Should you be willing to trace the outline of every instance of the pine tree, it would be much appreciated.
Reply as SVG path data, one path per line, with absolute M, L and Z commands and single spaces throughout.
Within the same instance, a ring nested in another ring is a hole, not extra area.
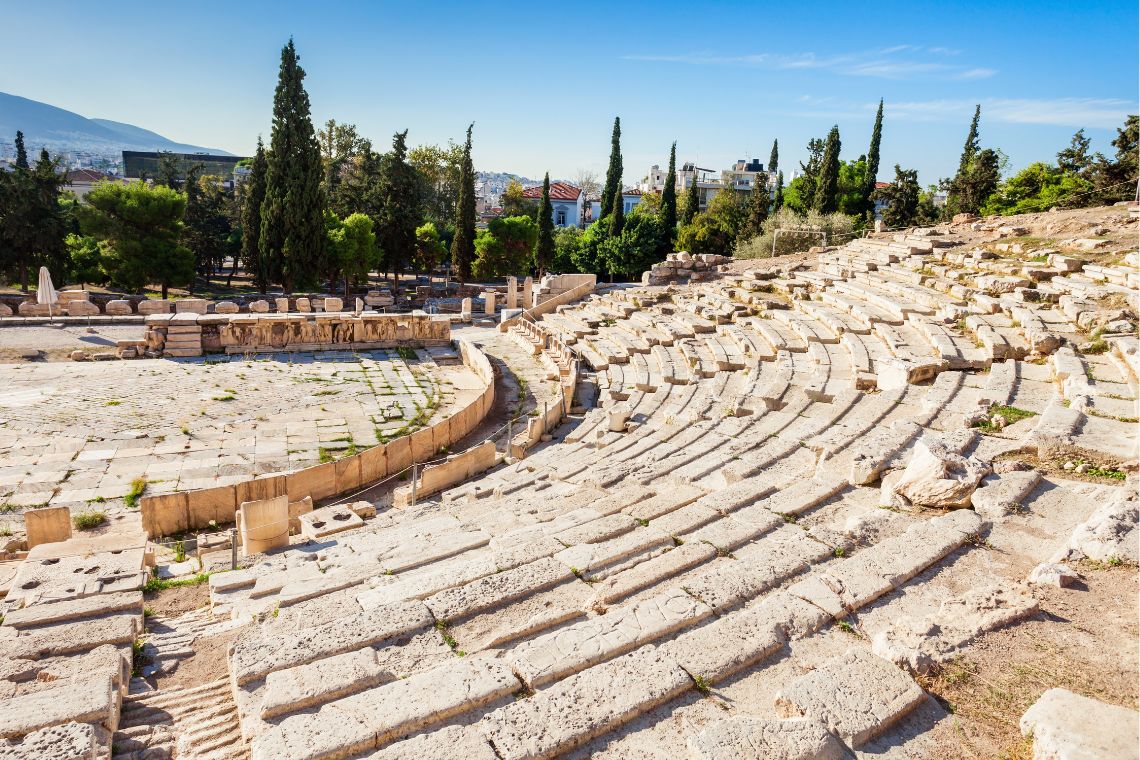
M 784 176 L 781 170 L 777 175 L 777 179 L 773 204 L 772 213 L 774 213 L 784 206 Z
M 540 276 L 544 274 L 554 257 L 553 210 L 549 194 L 550 186 L 549 171 L 544 178 L 541 201 L 538 216 L 538 234 L 534 251 L 534 265 Z
M 267 162 L 264 146 L 259 135 L 249 178 L 245 187 L 244 202 L 241 215 L 242 235 L 241 255 L 247 269 L 254 272 L 254 279 L 260 293 L 268 292 L 268 283 L 266 262 L 260 253 L 261 208 L 265 197 Z
M 609 228 L 609 235 L 612 239 L 620 236 L 625 225 L 624 212 L 624 198 L 619 186 L 619 190 L 613 197 Z
M 771 197 L 768 187 L 768 177 L 767 173 L 759 172 L 756 177 L 754 185 L 749 195 L 748 204 L 748 216 L 740 236 L 742 240 L 763 234 L 763 224 L 768 219 Z
M 695 170 L 694 175 L 688 188 L 687 189 L 685 205 L 680 214 L 680 223 L 682 227 L 691 224 L 699 211 L 699 191 L 697 185 Z
M 611 153 L 604 186 L 601 198 L 601 211 L 603 215 L 612 208 L 615 194 L 620 196 L 623 170 L 620 142 L 620 117 L 615 117 L 611 143 Z
M 377 243 L 384 256 L 385 268 L 391 268 L 396 290 L 399 285 L 399 277 L 406 264 L 414 258 L 416 247 L 416 229 L 422 221 L 421 186 L 414 169 L 408 164 L 406 142 L 407 130 L 394 134 L 392 152 L 385 157 L 380 182 L 379 223 L 375 230 Z
M 661 199 L 661 218 L 664 231 L 662 238 L 662 253 L 667 253 L 672 251 L 676 240 L 678 216 L 676 190 L 676 142 L 671 145 L 669 164 Z
M 326 269 L 327 250 L 322 183 L 323 173 L 320 150 L 310 116 L 310 101 L 303 85 L 304 74 L 292 38 L 282 50 L 279 78 L 274 97 L 274 115 L 267 165 L 265 195 L 263 203 L 259 245 L 262 257 L 267 261 L 269 279 L 283 284 L 287 290 L 313 288 Z
M 29 169 L 30 167 L 25 146 L 24 136 L 21 130 L 17 130 L 15 141 L 16 158 L 15 165 L 15 169 Z
M 778 139 L 774 139 L 770 155 L 768 166 L 768 174 L 776 174 L 778 171 L 779 154 L 778 149 Z
M 471 156 L 473 123 L 468 126 L 461 167 L 461 175 L 458 200 L 456 205 L 455 234 L 452 241 L 452 261 L 457 270 L 461 284 L 471 279 L 471 269 L 475 254 L 475 209 L 474 170 Z
M 880 99 L 867 158 L 867 165 L 866 176 L 863 191 L 863 207 L 864 213 L 869 219 L 875 209 L 873 197 L 880 160 L 880 149 L 883 115 L 883 99 Z
M 838 128 L 836 124 L 830 131 L 827 138 L 816 187 L 814 208 L 821 213 L 832 213 L 838 209 L 838 189 L 841 142 Z

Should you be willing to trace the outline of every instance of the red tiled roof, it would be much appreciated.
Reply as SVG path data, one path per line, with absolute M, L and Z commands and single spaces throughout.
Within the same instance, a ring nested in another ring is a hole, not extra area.
M 551 200 L 555 200 L 576 201 L 581 194 L 581 190 L 577 187 L 571 184 L 562 182 L 552 182 L 550 185 L 550 196 Z M 524 190 L 524 198 L 541 199 L 542 193 L 542 186 L 538 185 Z
M 68 181 L 73 183 L 77 182 L 92 183 L 107 179 L 106 175 L 98 171 L 89 169 L 76 169 L 67 172 L 66 177 Z
M 891 183 L 885 182 L 875 182 L 875 189 L 881 189 L 886 188 L 891 186 Z
M 622 192 L 623 196 L 639 196 L 642 194 L 639 188 L 632 188 L 631 189 L 623 190 Z

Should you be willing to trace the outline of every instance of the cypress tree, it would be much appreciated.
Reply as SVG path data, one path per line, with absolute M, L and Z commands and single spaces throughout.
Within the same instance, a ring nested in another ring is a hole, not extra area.
M 473 122 L 468 128 L 461 166 L 461 174 L 458 198 L 456 206 L 455 229 L 451 251 L 453 263 L 457 269 L 460 282 L 465 282 L 471 278 L 471 268 L 475 253 L 475 206 L 474 171 L 471 155 Z
M 971 197 L 973 193 L 970 187 L 970 175 L 974 161 L 978 155 L 980 146 L 979 139 L 980 104 L 977 104 L 960 160 L 958 171 L 950 184 L 945 211 L 948 217 L 960 212 L 975 213 L 980 204 L 980 200 L 976 205 Z
M 615 117 L 611 141 L 611 153 L 601 200 L 600 208 L 603 214 L 612 208 L 615 194 L 620 196 L 623 169 L 620 145 L 620 117 Z
M 669 164 L 661 199 L 661 217 L 664 234 L 662 240 L 662 252 L 667 253 L 672 251 L 676 240 L 677 224 L 676 171 L 675 163 L 676 153 L 676 142 L 671 145 Z
M 261 221 L 259 249 L 268 266 L 269 280 L 281 282 L 287 290 L 314 287 L 324 271 L 326 256 L 326 237 L 322 183 L 323 172 L 319 146 L 311 120 L 309 98 L 303 86 L 304 73 L 291 38 L 282 50 L 279 78 L 274 97 L 274 112 Z
M 392 152 L 384 157 L 380 180 L 379 223 L 376 228 L 376 244 L 384 254 L 385 267 L 392 269 L 395 289 L 399 287 L 399 276 L 405 265 L 413 258 L 416 248 L 416 229 L 422 220 L 420 185 L 416 172 L 407 162 L 406 131 L 394 134 Z
M 268 292 L 268 283 L 266 262 L 261 255 L 260 248 L 261 226 L 261 208 L 264 201 L 267 165 L 267 160 L 262 140 L 259 136 L 245 195 L 241 218 L 242 230 L 242 241 L 241 254 L 247 268 L 254 272 L 254 279 L 260 293 Z
M 21 130 L 17 130 L 15 141 L 16 159 L 15 164 L 15 168 L 20 169 L 29 169 L 30 167 L 25 146 L 24 136 Z
M 769 215 L 769 209 L 771 202 L 771 197 L 767 185 L 768 175 L 762 172 L 757 174 L 755 183 L 749 195 L 748 204 L 748 215 L 740 239 L 746 239 L 763 234 L 763 225 Z
M 553 210 L 549 195 L 550 181 L 548 171 L 544 177 L 541 201 L 538 217 L 538 234 L 534 251 L 534 265 L 539 275 L 544 274 L 554 256 L 553 217 Z
M 838 206 L 839 157 L 841 144 L 838 126 L 834 125 L 830 131 L 827 138 L 816 187 L 814 209 L 821 213 L 831 213 L 836 211 Z
M 971 162 L 978 152 L 979 148 L 979 136 L 980 104 L 977 104 L 975 112 L 960 160 L 957 176 L 963 176 L 967 171 Z
M 696 173 L 695 169 L 692 181 L 687 189 L 686 202 L 680 216 L 680 222 L 683 227 L 692 223 L 699 209 L 699 195 L 697 185 Z
M 768 171 L 769 175 L 778 173 L 778 162 L 779 158 L 778 147 L 778 139 L 774 139 L 770 155 L 768 166 Z
M 784 177 L 782 171 L 778 172 L 772 211 L 774 213 L 780 209 L 784 204 Z
M 880 160 L 880 149 L 883 115 L 883 101 L 881 97 L 877 112 L 867 158 L 867 172 L 863 192 L 863 204 L 865 214 L 869 217 L 873 214 L 874 204 L 873 195 L 875 187 Z
M 609 228 L 609 237 L 614 238 L 619 237 L 625 225 L 624 214 L 624 199 L 620 187 L 618 191 L 613 197 Z

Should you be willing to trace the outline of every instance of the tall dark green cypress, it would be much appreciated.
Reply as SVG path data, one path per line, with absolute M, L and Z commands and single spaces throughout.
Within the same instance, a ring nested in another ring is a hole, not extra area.
M 379 211 L 376 232 L 377 245 L 383 253 L 385 266 L 392 270 L 395 289 L 399 288 L 399 277 L 404 267 L 414 256 L 417 242 L 416 229 L 422 220 L 420 184 L 416 171 L 407 163 L 406 130 L 393 135 L 392 152 L 384 156 L 379 183 Z
M 959 177 L 963 176 L 967 171 L 971 162 L 977 154 L 980 146 L 979 141 L 980 105 L 978 104 L 975 111 L 961 157 L 957 175 Z
M 774 213 L 780 209 L 784 204 L 784 176 L 781 170 L 777 175 L 777 180 L 773 202 L 772 213 Z
M 774 139 L 767 168 L 769 175 L 776 174 L 778 170 L 779 155 L 778 148 L 778 139 Z
M 877 112 L 867 158 L 867 171 L 862 195 L 864 212 L 869 217 L 873 214 L 874 206 L 873 194 L 875 187 L 880 160 L 880 149 L 883 115 L 883 100 L 881 97 Z
M 771 196 L 768 186 L 768 177 L 767 173 L 759 172 L 748 198 L 748 215 L 740 239 L 746 239 L 763 234 L 763 224 L 768 219 L 771 202 Z
M 697 174 L 694 168 L 692 180 L 687 190 L 686 197 L 686 201 L 680 215 L 680 224 L 684 226 L 692 223 L 699 210 L 699 191 L 697 185 Z
M 821 213 L 832 213 L 838 209 L 838 189 L 841 142 L 838 128 L 835 124 L 831 129 L 827 138 L 816 187 L 816 192 L 814 202 L 814 209 Z
M 971 198 L 973 191 L 970 185 L 970 175 L 972 166 L 979 153 L 980 144 L 979 139 L 980 104 L 977 104 L 975 111 L 963 149 L 958 170 L 950 185 L 944 212 L 948 217 L 960 212 L 974 213 L 981 202 L 975 203 Z
M 549 171 L 544 177 L 541 201 L 538 217 L 538 225 L 539 229 L 534 251 L 534 265 L 539 275 L 543 275 L 553 259 L 555 247 L 553 233 L 553 210 L 549 194 L 550 184 Z
M 620 195 L 623 170 L 620 142 L 620 117 L 615 117 L 611 141 L 611 153 L 604 186 L 601 198 L 601 211 L 604 215 L 612 209 L 615 194 Z
M 15 168 L 20 169 L 29 169 L 30 167 L 26 150 L 24 136 L 21 130 L 17 130 L 15 140 L 15 147 L 16 153 Z
M 260 235 L 260 252 L 267 263 L 269 280 L 283 283 L 287 290 L 313 288 L 325 272 L 326 254 L 325 206 L 322 187 L 323 171 L 319 146 L 311 120 L 309 98 L 303 86 L 304 73 L 291 38 L 282 50 L 279 78 L 274 97 L 274 112 L 269 154 L 267 160 L 265 197 L 263 202 Z
M 452 242 L 452 262 L 456 269 L 461 283 L 471 279 L 471 269 L 475 253 L 475 228 L 476 224 L 475 203 L 475 178 L 471 154 L 473 122 L 468 128 L 463 153 L 459 192 L 456 206 L 455 233 Z
M 261 209 L 264 201 L 266 188 L 267 159 L 263 143 L 259 136 L 245 195 L 241 218 L 242 230 L 242 243 L 241 254 L 247 268 L 254 272 L 254 279 L 260 293 L 268 292 L 268 272 L 266 262 L 261 255 L 260 247 L 261 227 Z
M 664 234 L 662 241 L 662 253 L 672 252 L 676 241 L 678 216 L 677 209 L 676 184 L 676 141 L 671 145 L 669 164 L 661 199 L 661 217 Z
M 609 234 L 610 237 L 618 237 L 624 228 L 624 199 L 620 186 L 618 191 L 613 197 L 612 207 L 610 215 Z

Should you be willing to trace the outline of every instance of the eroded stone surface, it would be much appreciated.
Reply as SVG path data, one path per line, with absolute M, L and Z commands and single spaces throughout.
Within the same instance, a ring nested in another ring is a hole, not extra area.
M 821 723 L 807 718 L 776 720 L 743 716 L 735 716 L 711 724 L 688 738 L 689 757 L 693 760 L 839 760 L 844 756 L 843 748 Z
M 1099 760 L 1107 758 L 1134 760 L 1140 757 L 1140 714 L 1133 710 L 1100 702 L 1060 688 L 1054 688 L 1045 692 L 1021 718 L 1020 727 L 1023 735 L 1032 736 L 1035 760 Z

